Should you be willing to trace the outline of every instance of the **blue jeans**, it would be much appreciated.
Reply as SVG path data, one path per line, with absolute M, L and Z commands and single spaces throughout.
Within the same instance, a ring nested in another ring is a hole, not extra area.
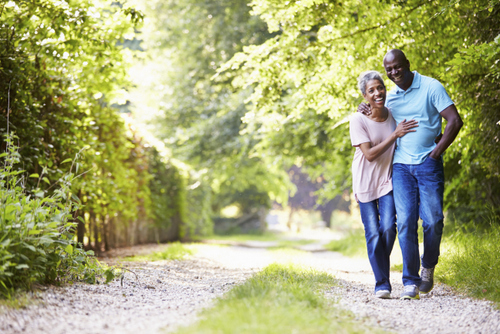
M 365 203 L 359 202 L 361 216 L 365 231 L 365 235 L 367 247 L 368 256 L 375 278 L 375 292 L 381 290 L 387 290 L 391 291 L 390 276 L 390 256 L 396 237 L 396 213 L 392 191 L 378 199 Z
M 397 163 L 393 165 L 393 185 L 398 223 L 398 236 L 403 258 L 403 285 L 420 285 L 421 279 L 419 275 L 420 257 L 418 243 L 418 220 L 421 216 L 424 235 L 424 252 L 422 256 L 422 266 L 426 268 L 433 268 L 438 262 L 439 252 L 443 228 L 443 208 L 444 176 L 442 159 L 437 160 L 429 157 L 423 163 L 416 165 L 409 165 Z

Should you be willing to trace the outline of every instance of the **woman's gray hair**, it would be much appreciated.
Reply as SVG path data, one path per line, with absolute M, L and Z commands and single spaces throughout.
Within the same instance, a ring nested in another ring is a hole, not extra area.
M 358 86 L 364 96 L 366 92 L 366 87 L 367 83 L 371 80 L 376 80 L 380 81 L 383 86 L 385 87 L 385 86 L 384 82 L 380 73 L 376 71 L 368 71 L 361 73 L 361 74 L 358 78 Z

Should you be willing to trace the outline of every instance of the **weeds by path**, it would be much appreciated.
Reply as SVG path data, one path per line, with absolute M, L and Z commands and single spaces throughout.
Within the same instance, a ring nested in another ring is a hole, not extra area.
M 457 289 L 458 291 L 465 292 L 475 297 L 488 299 L 494 301 L 500 306 L 500 226 L 494 225 L 488 231 L 480 233 L 466 233 L 458 232 L 445 242 L 443 255 L 440 258 L 440 262 L 436 268 L 436 275 L 439 280 Z
M 337 283 L 331 275 L 313 270 L 306 270 L 295 266 L 272 264 L 241 285 L 234 288 L 224 297 L 218 300 L 214 307 L 206 310 L 201 314 L 202 320 L 196 324 L 187 328 L 180 329 L 177 333 L 316 333 L 357 333 L 374 332 L 373 327 L 369 330 L 351 321 L 349 314 L 334 307 L 331 300 L 327 300 L 320 291 Z
M 338 240 L 334 240 L 325 246 L 326 249 L 332 251 L 339 252 L 346 256 L 357 256 L 359 257 L 366 256 L 366 252 L 365 239 L 363 230 L 359 229 L 355 229 L 348 234 L 343 238 Z
M 127 261 L 142 262 L 147 261 L 154 262 L 152 261 L 171 260 L 181 260 L 189 256 L 194 254 L 193 248 L 184 245 L 179 242 L 173 242 L 164 250 L 143 255 L 139 256 L 130 256 L 123 259 Z

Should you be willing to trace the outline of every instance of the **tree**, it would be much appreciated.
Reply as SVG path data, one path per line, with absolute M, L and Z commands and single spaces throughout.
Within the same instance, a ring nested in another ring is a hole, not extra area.
M 392 48 L 399 48 L 405 51 L 413 69 L 442 81 L 466 120 L 465 129 L 445 156 L 447 171 L 456 171 L 448 179 L 447 203 L 462 204 L 467 201 L 454 196 L 453 192 L 460 189 L 477 199 L 475 192 L 486 178 L 494 186 L 499 179 L 494 158 L 479 153 L 477 143 L 484 145 L 486 152 L 497 152 L 498 128 L 498 85 L 495 80 L 498 76 L 498 37 L 498 1 L 465 2 L 461 1 L 431 1 L 413 0 L 392 2 L 384 1 L 337 1 L 314 0 L 279 2 L 268 0 L 254 0 L 251 4 L 253 12 L 267 22 L 269 31 L 277 34 L 261 44 L 248 46 L 238 53 L 217 72 L 221 75 L 232 75 L 234 85 L 242 90 L 254 89 L 249 101 L 250 109 L 243 118 L 245 123 L 245 132 L 261 139 L 256 154 L 269 155 L 295 160 L 304 165 L 314 178 L 322 174 L 330 184 L 323 194 L 330 199 L 350 185 L 350 165 L 352 154 L 348 133 L 348 117 L 363 99 L 356 87 L 356 78 L 363 70 L 374 69 L 384 72 L 381 66 L 383 55 Z M 483 196 L 490 203 L 498 203 L 497 188 L 490 186 Z M 466 167 L 455 168 L 463 159 L 469 159 Z M 463 151 L 464 145 L 473 152 Z M 468 178 L 468 185 L 462 182 Z
M 86 205 L 74 215 L 80 216 L 77 235 L 78 241 L 98 250 L 120 244 L 109 240 L 116 228 L 120 237 L 127 239 L 124 235 L 132 226 L 146 230 L 155 218 L 162 216 L 155 213 L 151 203 L 152 190 L 172 190 L 167 181 L 162 187 L 152 187 L 150 181 L 155 178 L 149 171 L 149 165 L 162 164 L 172 167 L 173 180 L 179 171 L 164 160 L 156 157 L 152 149 L 126 128 L 124 120 L 111 105 L 120 102 L 124 91 L 130 84 L 127 78 L 127 64 L 133 51 L 122 47 L 128 37 L 132 39 L 142 19 L 142 13 L 116 2 L 79 0 L 65 1 L 44 0 L 28 1 L 17 0 L 1 2 L 0 51 L 0 133 L 15 132 L 19 138 L 21 161 L 16 168 L 40 175 L 39 181 L 33 178 L 28 181 L 28 192 L 44 196 L 50 195 L 63 174 L 72 166 L 68 161 L 77 157 L 74 166 L 78 176 L 72 183 L 72 195 Z M 174 182 L 173 188 L 179 187 L 183 182 Z M 136 234 L 149 237 L 148 231 Z M 162 226 L 170 225 L 167 219 Z M 3 135 L 0 144 L 4 146 Z
M 245 45 L 264 42 L 270 35 L 261 20 L 250 16 L 247 1 L 211 1 L 189 0 L 184 2 L 172 1 L 154 1 L 145 3 L 144 11 L 150 18 L 150 25 L 145 27 L 143 34 L 147 52 L 150 57 L 141 68 L 150 70 L 151 76 L 161 72 L 145 89 L 154 92 L 150 99 L 158 102 L 149 107 L 154 110 L 161 110 L 161 116 L 155 120 L 157 134 L 172 146 L 174 156 L 199 171 L 214 193 L 212 204 L 216 211 L 227 205 L 238 204 L 242 212 L 246 212 L 257 206 L 269 206 L 270 199 L 285 202 L 289 183 L 282 164 L 273 164 L 273 157 L 256 156 L 252 153 L 260 138 L 243 133 L 241 118 L 248 112 L 245 102 L 251 90 L 235 91 L 230 82 L 222 75 L 215 81 L 210 80 L 218 67 L 228 60 Z M 139 110 L 141 101 L 133 100 Z

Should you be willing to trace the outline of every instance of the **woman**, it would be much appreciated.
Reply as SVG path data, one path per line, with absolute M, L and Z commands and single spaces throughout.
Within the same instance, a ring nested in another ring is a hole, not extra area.
M 407 121 L 405 120 L 396 126 L 395 121 L 390 112 L 384 105 L 386 97 L 386 88 L 380 74 L 375 71 L 369 71 L 361 74 L 358 80 L 358 86 L 371 108 L 372 113 L 368 116 L 358 113 L 353 114 L 350 121 L 350 133 L 352 146 L 356 147 L 352 166 L 353 180 L 353 189 L 356 199 L 359 204 L 362 221 L 364 225 L 368 256 L 375 278 L 375 296 L 384 299 L 391 298 L 391 286 L 389 277 L 390 267 L 390 256 L 396 236 L 396 214 L 392 189 L 392 162 L 396 139 L 401 137 L 410 132 L 416 132 L 412 128 L 418 126 L 415 120 Z

